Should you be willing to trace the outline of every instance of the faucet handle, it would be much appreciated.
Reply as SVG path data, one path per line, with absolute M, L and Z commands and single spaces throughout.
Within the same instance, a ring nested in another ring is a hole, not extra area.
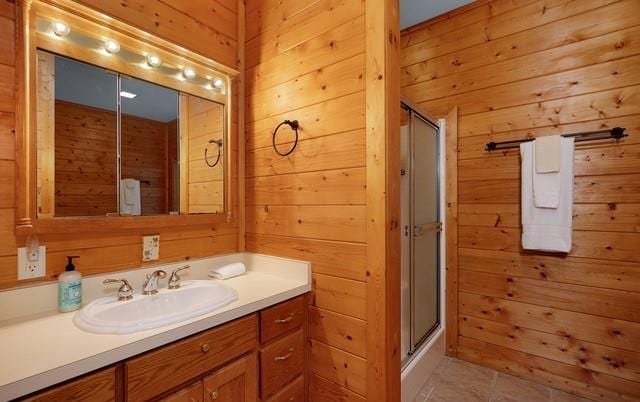
M 129 300 L 133 298 L 133 292 L 134 292 L 133 288 L 130 284 L 126 279 L 104 279 L 103 284 L 107 285 L 116 283 L 121 285 L 118 291 L 118 300 L 123 301 Z
M 151 273 L 146 275 L 147 279 L 151 279 L 152 277 L 156 277 L 159 279 L 164 279 L 166 276 L 166 272 L 163 270 L 156 270 Z
M 180 288 L 180 283 L 181 279 L 177 272 L 181 271 L 191 267 L 187 264 L 174 270 L 172 273 L 168 282 L 168 288 L 171 289 L 176 289 Z

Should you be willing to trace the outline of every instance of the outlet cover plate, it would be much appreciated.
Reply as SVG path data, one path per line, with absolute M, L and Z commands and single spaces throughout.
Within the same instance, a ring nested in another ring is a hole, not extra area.
M 22 247 L 18 248 L 18 280 L 31 279 L 31 278 L 44 277 L 46 274 L 46 246 L 42 245 L 38 249 L 38 257 L 37 261 L 30 261 L 27 255 L 28 251 L 27 247 Z
M 143 236 L 143 261 L 151 261 L 159 259 L 159 249 L 160 235 L 153 235 L 151 236 Z

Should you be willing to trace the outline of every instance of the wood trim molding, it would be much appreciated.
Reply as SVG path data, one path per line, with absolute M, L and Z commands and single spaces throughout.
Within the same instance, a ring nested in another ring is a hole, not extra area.
M 366 2 L 366 58 L 366 194 L 367 204 L 366 221 L 367 253 L 366 311 L 367 323 L 367 377 L 368 401 L 400 401 L 400 232 L 399 228 L 400 198 L 400 75 L 399 63 L 400 57 L 399 6 L 398 1 L 373 0 Z
M 241 252 L 245 251 L 245 211 L 246 207 L 245 198 L 245 132 L 246 89 L 245 86 L 246 82 L 245 73 L 245 0 L 237 0 L 238 8 L 238 68 L 240 72 L 237 78 L 238 120 L 238 126 L 236 134 L 238 137 L 237 143 L 238 149 L 238 183 L 237 187 L 238 207 L 237 215 L 238 217 L 238 251 Z
M 446 247 L 446 253 L 445 262 L 446 266 L 445 305 L 445 323 L 446 345 L 447 354 L 451 356 L 457 356 L 458 330 L 458 321 L 457 317 L 458 305 L 458 195 L 457 187 L 458 119 L 458 110 L 455 106 L 447 115 L 445 119 L 445 166 L 446 204 L 445 219 L 446 237 L 445 241 Z
M 30 106 L 28 105 L 29 93 L 33 84 L 29 70 L 31 63 L 29 59 L 32 36 L 32 24 L 30 20 L 31 0 L 23 0 L 17 2 L 15 10 L 15 20 L 16 50 L 15 54 L 16 88 L 16 111 L 15 116 L 16 138 L 15 150 L 16 180 L 16 196 L 16 228 L 22 230 L 28 230 L 32 229 L 35 216 L 35 189 L 34 190 L 36 170 L 31 168 L 34 160 L 35 136 L 30 135 L 31 125 Z

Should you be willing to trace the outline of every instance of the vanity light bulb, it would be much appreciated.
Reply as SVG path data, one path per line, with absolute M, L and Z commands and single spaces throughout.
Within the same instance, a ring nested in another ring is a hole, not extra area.
M 120 50 L 120 45 L 117 41 L 113 40 L 107 40 L 104 45 L 105 49 L 108 53 L 113 54 L 118 53 Z
M 53 21 L 51 25 L 52 29 L 52 30 L 56 36 L 62 37 L 67 36 L 70 32 L 70 28 L 68 24 L 62 21 Z
M 187 67 L 183 69 L 183 74 L 184 78 L 188 79 L 192 79 L 196 77 L 196 73 L 192 68 L 188 67 Z
M 153 67 L 157 67 L 161 65 L 162 61 L 161 61 L 160 57 L 159 57 L 155 55 L 149 55 L 147 58 L 147 62 L 149 66 Z
M 223 80 L 219 78 L 217 78 L 213 81 L 213 85 L 214 87 L 219 89 L 223 87 Z

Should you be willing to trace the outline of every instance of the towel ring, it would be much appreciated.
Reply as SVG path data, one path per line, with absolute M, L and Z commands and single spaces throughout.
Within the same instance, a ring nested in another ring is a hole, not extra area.
M 212 168 L 216 166 L 219 162 L 221 157 L 221 151 L 223 143 L 222 139 L 218 139 L 220 140 L 209 140 L 208 143 L 210 144 L 215 143 L 218 147 L 218 153 L 215 162 L 211 163 L 209 162 L 208 157 L 208 147 L 205 147 L 204 156 L 205 163 L 210 167 Z
M 298 134 L 299 122 L 296 120 L 285 120 L 279 124 L 275 129 L 272 136 L 272 143 L 274 151 L 279 155 L 284 157 L 290 155 L 295 149 L 297 145 L 298 141 Z M 277 148 L 276 143 L 276 138 L 279 128 L 285 124 L 290 126 L 293 131 L 294 129 L 295 135 L 295 139 L 293 145 L 290 150 L 285 153 L 281 153 Z

